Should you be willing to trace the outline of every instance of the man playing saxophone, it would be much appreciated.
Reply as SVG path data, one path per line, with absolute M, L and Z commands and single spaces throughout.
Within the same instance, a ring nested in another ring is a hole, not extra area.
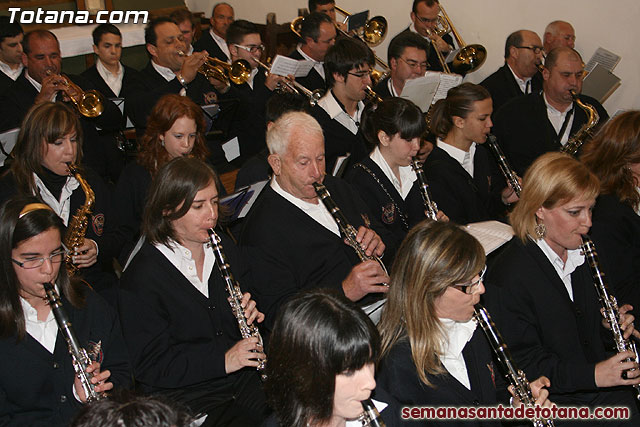
M 568 47 L 558 47 L 548 54 L 542 74 L 543 78 L 543 92 L 533 93 L 515 98 L 504 104 L 493 116 L 494 127 L 493 131 L 506 156 L 519 176 L 523 176 L 524 172 L 535 159 L 546 152 L 560 150 L 578 132 L 583 133 L 584 124 L 591 127 L 590 133 L 596 128 L 596 124 L 590 124 L 589 115 L 573 98 L 571 91 L 576 93 L 580 101 L 594 108 L 599 117 L 598 125 L 604 123 L 609 117 L 606 111 L 596 99 L 580 94 L 584 75 L 584 64 L 578 52 Z

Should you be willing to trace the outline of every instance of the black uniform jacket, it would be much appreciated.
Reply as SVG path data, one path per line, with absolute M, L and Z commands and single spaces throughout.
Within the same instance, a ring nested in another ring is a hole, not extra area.
M 234 374 L 228 376 L 225 372 L 225 352 L 241 339 L 237 322 L 231 310 L 225 285 L 217 266 L 213 267 L 209 281 L 209 297 L 204 297 L 158 249 L 146 242 L 123 273 L 118 297 L 121 320 L 125 326 L 123 333 L 130 355 L 135 377 L 145 392 L 175 392 L 200 389 L 207 389 L 207 382 L 219 379 L 230 379 Z M 222 243 L 230 266 L 243 291 L 248 280 L 238 252 L 230 239 L 222 234 Z
M 524 95 L 508 65 L 506 63 L 492 74 L 485 78 L 480 84 L 490 92 L 493 102 L 493 111 L 495 112 L 510 99 Z M 531 79 L 531 93 L 538 93 L 542 88 L 542 76 L 538 71 Z
M 501 201 L 500 192 L 505 186 L 504 180 L 497 172 L 490 154 L 486 148 L 478 143 L 474 157 L 474 173 L 473 177 L 452 157 L 448 153 L 436 146 L 427 158 L 423 167 L 434 200 L 442 211 L 453 221 L 459 224 L 465 224 L 480 221 L 502 218 L 506 207 Z
M 226 62 L 230 59 L 221 49 L 212 37 L 209 31 L 205 31 L 202 35 L 193 45 L 193 48 L 195 52 L 206 50 L 210 57 L 214 57 L 223 61 Z
M 247 248 L 252 257 L 252 271 L 255 283 L 254 294 L 260 310 L 266 315 L 265 324 L 268 328 L 272 326 L 280 306 L 289 298 L 301 291 L 312 288 L 330 288 L 342 291 L 342 283 L 353 267 L 360 262 L 354 250 L 344 243 L 343 239 L 330 231 L 274 191 L 268 184 L 251 210 L 246 220 L 241 239 L 241 245 Z M 335 202 L 350 223 L 357 229 L 364 224 L 363 216 L 371 220 L 371 226 L 380 236 L 385 243 L 390 240 L 388 234 L 368 212 L 367 208 L 358 195 L 348 184 L 339 179 L 328 176 L 323 181 Z M 389 266 L 395 249 L 387 245 L 384 257 Z
M 547 152 L 560 150 L 561 146 L 556 132 L 548 118 L 546 104 L 541 93 L 534 93 L 523 96 L 517 97 L 507 102 L 494 115 L 494 126 L 492 130 L 511 165 L 519 176 L 523 176 L 526 170 L 536 158 Z M 587 121 L 587 114 L 574 103 L 573 122 L 569 135 L 574 135 Z M 600 117 L 599 126 L 608 119 L 608 114 L 600 104 L 594 99 L 584 95 L 579 95 L 582 101 L 595 107 Z
M 68 426 L 72 417 L 79 409 L 81 405 L 73 395 L 73 385 L 75 374 L 68 348 L 63 334 L 58 331 L 53 355 L 28 333 L 23 340 L 18 341 L 16 336 L 0 339 L 0 424 L 4 426 Z M 86 293 L 86 305 L 82 308 L 75 308 L 61 295 L 62 303 L 81 346 L 90 352 L 92 345 L 101 341 L 101 353 L 99 359 L 102 371 L 110 370 L 111 374 L 109 380 L 117 388 L 128 387 L 131 382 L 131 374 L 129 362 L 120 327 L 115 311 L 99 296 L 87 288 Z
M 295 80 L 306 88 L 312 91 L 317 90 L 326 91 L 326 84 L 325 79 L 314 69 L 316 68 L 311 68 L 307 76 L 298 78 Z M 305 59 L 295 48 L 288 57 L 298 60 L 303 60 Z
M 419 222 L 425 219 L 424 206 L 420 192 L 420 187 L 417 178 L 404 201 L 395 187 L 376 163 L 370 157 L 366 157 L 348 171 L 345 178 L 354 188 L 367 205 L 369 211 L 393 236 L 394 241 L 393 246 L 398 248 L 409 229 Z M 369 171 L 373 173 L 377 179 L 372 176 Z
M 398 342 L 382 360 L 379 366 L 377 378 L 377 385 L 388 391 L 403 407 L 410 406 L 426 406 L 430 407 L 453 406 L 467 407 L 495 405 L 497 403 L 495 377 L 500 375 L 492 360 L 491 350 L 482 330 L 478 327 L 470 340 L 463 349 L 463 354 L 472 390 L 469 390 L 447 371 L 440 375 L 429 375 L 428 379 L 434 385 L 430 388 L 420 381 L 412 358 L 410 345 L 407 338 Z M 407 420 L 408 425 L 440 425 L 479 426 L 500 426 L 499 422 L 488 422 L 484 420 L 469 421 L 452 420 L 447 423 L 429 419 L 414 422 Z
M 551 380 L 550 400 L 559 404 L 588 404 L 597 394 L 594 375 L 595 364 L 608 357 L 605 347 L 605 341 L 610 342 L 611 332 L 604 329 L 601 323 L 600 307 L 590 271 L 586 262 L 575 270 L 571 275 L 574 300 L 572 301 L 564 284 L 542 250 L 532 240 L 524 244 L 515 236 L 499 256 L 489 271 L 485 284 L 486 291 L 484 299 L 496 325 L 507 343 L 518 367 L 524 371 L 530 380 L 544 375 Z

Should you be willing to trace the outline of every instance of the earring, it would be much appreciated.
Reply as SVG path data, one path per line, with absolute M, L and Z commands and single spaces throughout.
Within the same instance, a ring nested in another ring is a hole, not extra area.
M 537 238 L 540 239 L 544 238 L 546 234 L 546 228 L 544 224 L 545 223 L 537 223 L 534 230 Z
M 165 145 L 164 139 L 160 139 L 160 143 L 163 148 Z

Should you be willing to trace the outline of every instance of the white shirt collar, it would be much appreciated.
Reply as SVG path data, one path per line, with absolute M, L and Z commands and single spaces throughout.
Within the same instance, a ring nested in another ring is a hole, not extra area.
M 392 78 L 389 78 L 387 82 L 387 85 L 391 96 L 396 97 L 400 96 L 402 94 L 398 94 L 396 91 L 392 81 Z
M 325 81 L 325 74 L 324 65 L 323 61 L 317 61 L 312 58 L 303 51 L 301 47 L 301 44 L 298 44 L 296 48 L 297 52 L 300 53 L 303 58 L 314 63 L 313 67 L 320 75 Z
M 364 108 L 364 103 L 361 101 L 358 102 L 355 117 L 353 117 L 346 113 L 338 103 L 333 94 L 332 90 L 330 90 L 318 101 L 318 105 L 322 107 L 325 110 L 332 120 L 335 120 L 341 124 L 355 135 L 358 131 L 358 123 L 360 123 L 362 112 Z
M 0 70 L 14 81 L 16 81 L 22 72 L 24 68 L 24 64 L 19 64 L 19 68 L 13 69 L 7 64 L 1 61 L 0 62 Z
M 573 107 L 573 103 L 564 111 L 559 111 L 549 103 L 546 94 L 543 93 L 543 98 L 547 108 L 547 115 L 549 120 L 557 133 L 559 133 L 565 120 L 566 116 Z M 563 135 L 559 135 L 560 137 L 560 142 L 563 146 L 567 142 L 570 136 L 570 131 L 572 127 L 575 114 L 571 114 L 564 131 Z
M 42 321 L 38 320 L 37 310 L 26 300 L 19 296 L 22 307 L 25 323 L 25 327 L 27 332 L 46 349 L 53 354 L 58 330 L 57 324 L 52 310 L 50 310 L 46 320 Z
M 251 88 L 253 91 L 254 87 L 254 80 L 259 70 L 258 68 L 255 68 L 251 70 L 250 77 L 247 82 L 247 83 Z
M 209 31 L 209 32 L 212 38 L 229 59 L 231 57 L 228 45 L 225 39 L 221 37 L 216 34 L 215 33 L 211 27 Z
M 277 193 L 327 229 L 340 237 L 339 229 L 333 218 L 323 203 L 319 200 L 317 204 L 310 203 L 296 197 L 284 190 L 277 181 L 277 177 L 274 175 L 271 180 L 270 187 Z
M 403 166 L 399 167 L 399 171 L 401 180 L 400 182 L 383 156 L 380 151 L 379 146 L 376 146 L 370 155 L 371 160 L 378 165 L 385 175 L 391 182 L 401 196 L 403 200 L 407 197 L 417 177 L 411 166 Z
M 99 74 L 105 82 L 114 93 L 116 97 L 119 96 L 122 86 L 123 79 L 124 75 L 124 68 L 121 63 L 118 63 L 118 72 L 114 74 L 109 70 L 108 70 L 98 57 L 96 64 L 96 68 Z
M 531 81 L 531 77 L 527 78 L 528 79 L 523 79 L 517 76 L 517 75 L 509 64 L 507 64 L 508 67 L 515 79 L 522 92 L 526 94 L 526 82 Z
M 158 64 L 153 60 L 151 60 L 151 63 L 154 69 L 168 82 L 176 78 L 176 75 L 170 68 L 162 66 Z
M 46 204 L 50 206 L 54 211 L 63 221 L 66 226 L 68 224 L 70 213 L 70 201 L 73 191 L 79 187 L 79 183 L 74 176 L 68 176 L 65 185 L 63 186 L 59 200 L 55 198 L 38 175 L 34 173 L 33 175 L 35 184 L 40 196 Z
M 469 389 L 471 388 L 466 366 L 462 352 L 467 343 L 469 342 L 473 335 L 477 326 L 476 320 L 472 319 L 466 322 L 458 322 L 450 319 L 446 319 L 440 318 L 444 331 L 443 341 L 441 343 L 441 354 L 440 359 L 448 372 Z
M 573 299 L 573 295 L 571 279 L 571 275 L 575 270 L 578 267 L 584 263 L 585 259 L 581 249 L 567 250 L 567 259 L 566 263 L 562 261 L 561 257 L 552 249 L 544 239 L 538 239 L 534 241 L 542 251 L 554 268 L 560 278 L 563 282 L 572 301 Z
M 39 94 L 39 91 L 40 93 L 42 87 L 41 83 L 37 82 L 29 75 L 28 68 L 25 73 L 25 78 L 35 87 Z
M 159 243 L 154 245 L 169 261 L 173 265 L 178 269 L 189 282 L 201 293 L 208 298 L 209 292 L 208 282 L 213 268 L 215 264 L 215 258 L 211 249 L 206 242 L 203 244 L 205 256 L 202 274 L 202 281 L 198 276 L 195 261 L 190 250 L 171 239 L 169 247 Z
M 437 141 L 437 146 L 442 149 L 459 163 L 463 165 L 465 155 L 465 151 L 446 143 L 442 139 L 438 138 Z M 470 163 L 470 169 L 465 169 L 473 177 L 474 165 L 474 160 L 476 148 L 476 144 L 477 143 L 473 142 L 470 147 L 469 151 Z

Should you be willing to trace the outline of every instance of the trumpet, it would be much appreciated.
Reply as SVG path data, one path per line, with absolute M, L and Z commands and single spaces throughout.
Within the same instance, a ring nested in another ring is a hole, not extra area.
M 60 76 L 63 80 L 63 84 L 61 90 L 66 93 L 80 114 L 88 118 L 94 118 L 100 116 L 104 110 L 104 97 L 100 92 L 93 90 L 84 91 L 66 76 L 61 74 Z M 51 76 L 54 72 L 49 69 L 45 72 L 47 76 Z M 79 93 L 78 97 L 73 95 L 74 92 Z M 58 86 L 57 81 L 53 86 Z
M 241 85 L 245 83 L 250 79 L 251 71 L 251 67 L 248 61 L 241 59 L 235 60 L 230 64 L 214 57 L 207 57 L 205 62 L 198 70 L 198 72 L 208 78 L 211 77 L 228 85 L 230 81 L 235 84 Z M 186 57 L 187 55 L 182 51 L 178 49 L 177 54 L 180 56 Z
M 445 62 L 445 58 L 436 46 L 434 41 L 431 40 L 432 44 L 445 73 L 452 73 L 461 74 L 470 73 L 475 71 L 482 66 L 486 59 L 487 53 L 485 47 L 479 44 L 475 44 L 467 45 L 455 28 L 441 3 L 439 3 L 440 11 L 441 15 L 438 15 L 438 19 L 436 28 L 432 33 L 441 37 L 450 32 L 451 32 L 460 49 L 456 55 L 450 68 Z
M 292 80 L 285 76 L 285 80 L 284 84 L 293 92 L 300 95 L 307 97 L 311 106 L 315 106 L 322 96 L 323 94 L 322 90 L 318 89 L 312 91 L 308 89 L 294 79 Z M 268 65 L 254 58 L 255 61 L 264 69 L 266 73 L 270 73 L 271 67 Z
M 365 89 L 365 95 L 368 100 L 369 101 L 375 104 L 379 104 L 379 103 L 383 102 L 382 98 L 374 91 L 372 89 L 369 85 Z

